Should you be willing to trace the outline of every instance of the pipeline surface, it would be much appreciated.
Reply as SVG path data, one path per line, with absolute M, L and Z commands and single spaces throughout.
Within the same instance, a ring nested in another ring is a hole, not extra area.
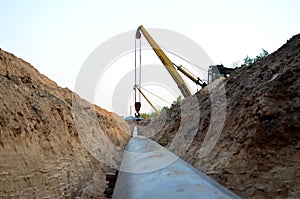
M 207 198 L 211 199 L 228 198 L 239 198 L 239 197 L 216 182 L 202 172 L 193 167 L 186 162 L 155 142 L 145 137 L 139 136 L 137 134 L 137 128 L 132 133 L 133 137 L 129 141 L 124 152 L 122 161 L 115 188 L 113 194 L 113 199 L 162 199 L 166 198 L 179 199 L 192 199 Z

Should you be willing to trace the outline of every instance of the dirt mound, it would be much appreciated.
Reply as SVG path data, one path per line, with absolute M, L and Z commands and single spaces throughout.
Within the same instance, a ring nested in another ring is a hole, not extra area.
M 180 104 L 173 107 L 166 113 L 157 118 L 153 119 L 149 125 L 143 128 L 143 133 L 157 141 L 179 155 L 184 159 L 242 197 L 247 198 L 300 198 L 300 192 L 300 81 L 300 35 L 296 35 L 275 52 L 253 65 L 238 68 L 231 77 L 224 82 L 220 80 L 215 82 L 191 97 L 186 99 Z M 191 143 L 185 141 L 192 139 Z
M 88 132 L 93 131 L 97 133 L 103 141 L 109 140 L 115 145 L 121 148 L 128 142 L 129 126 L 117 116 L 87 102 L 66 88 L 60 88 L 52 81 L 40 73 L 28 63 L 0 49 L 0 165 L 0 198 L 73 198 L 77 196 L 87 197 L 92 196 L 99 198 L 105 198 L 102 194 L 105 184 L 105 174 L 110 168 L 106 164 L 95 159 L 84 146 L 74 121 L 79 115 L 86 124 L 82 126 Z M 97 183 L 97 190 L 88 186 L 96 179 Z M 109 156 L 110 150 L 103 150 L 101 154 Z M 76 106 L 77 116 L 72 113 Z M 100 146 L 105 146 L 105 143 L 98 142 Z

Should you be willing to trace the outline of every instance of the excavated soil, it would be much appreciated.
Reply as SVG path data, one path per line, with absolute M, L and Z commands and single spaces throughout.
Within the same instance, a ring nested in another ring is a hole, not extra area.
M 180 156 L 185 160 L 243 198 L 300 198 L 300 61 L 300 35 L 296 35 L 275 52 L 253 65 L 240 67 L 226 81 L 219 80 L 198 92 L 195 96 L 187 98 L 180 104 L 174 106 L 166 113 L 157 118 L 152 119 L 150 123 L 142 129 L 143 134 L 150 137 Z M 227 93 L 225 99 L 221 96 L 223 91 Z M 186 142 L 192 138 L 191 143 Z
M 55 83 L 40 73 L 28 63 L 0 49 L 0 166 L 0 198 L 73 198 L 77 197 L 86 198 L 105 198 L 103 192 L 106 185 L 105 178 L 105 173 L 112 170 L 107 163 L 99 161 L 85 148 L 74 121 L 86 123 L 78 128 L 84 128 L 88 136 L 91 130 L 99 134 L 103 141 L 98 143 L 102 148 L 102 157 L 111 156 L 112 151 L 104 143 L 107 139 L 116 146 L 123 148 L 129 138 L 129 126 L 117 116 L 87 102 L 66 88 L 60 88 Z M 96 181 L 98 186 L 92 186 Z M 76 114 L 72 111 L 76 108 Z M 78 115 L 80 119 L 75 120 Z

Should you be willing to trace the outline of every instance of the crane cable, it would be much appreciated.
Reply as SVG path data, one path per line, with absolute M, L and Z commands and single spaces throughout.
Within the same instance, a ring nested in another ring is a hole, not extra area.
M 167 52 L 181 59 L 189 64 L 195 69 L 196 69 L 197 72 L 199 69 L 205 71 L 206 73 L 206 70 L 199 66 L 195 64 L 183 57 L 178 54 L 175 53 L 171 51 L 166 48 L 161 46 L 162 50 L 163 49 Z M 196 76 L 198 80 L 199 84 L 197 82 L 196 85 L 199 86 L 197 85 L 201 86 L 201 88 L 205 87 L 207 84 L 207 80 L 201 79 L 200 78 Z M 191 71 L 186 68 L 182 66 L 180 66 L 184 68 L 188 73 L 193 74 Z M 179 67 L 174 63 L 172 62 L 173 65 L 177 68 Z M 198 87 L 197 87 L 197 91 L 199 90 Z M 199 73 L 197 74 L 201 75 L 201 73 Z
M 168 104 L 172 104 L 170 102 L 159 96 L 148 90 L 143 87 L 140 88 L 147 92 L 151 94 L 159 99 L 164 102 Z
M 137 91 L 136 87 L 139 86 L 140 88 L 141 84 L 141 36 L 139 31 L 137 31 L 135 41 L 135 81 L 134 92 L 135 108 L 136 112 L 135 115 L 138 119 L 140 117 L 140 113 L 139 113 L 141 106 L 141 94 L 138 92 Z M 137 42 L 138 38 L 140 40 L 139 45 L 139 61 L 137 64 Z M 138 100 L 137 97 L 137 92 L 138 94 Z M 139 72 L 138 72 L 138 68 L 139 68 Z M 138 74 L 136 73 L 140 73 Z
M 188 63 L 192 66 L 193 66 L 193 68 L 197 70 L 197 71 L 199 70 L 203 70 L 201 71 L 207 72 L 206 69 L 204 69 L 201 67 L 195 64 L 182 56 L 178 54 L 173 52 L 174 51 L 171 51 L 164 47 L 161 46 L 159 46 L 167 52 L 179 58 Z M 186 67 L 185 69 L 187 70 Z

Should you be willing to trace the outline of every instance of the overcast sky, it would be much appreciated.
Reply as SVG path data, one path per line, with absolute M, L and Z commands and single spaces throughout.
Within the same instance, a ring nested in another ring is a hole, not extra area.
M 208 54 L 215 64 L 222 63 L 226 66 L 231 67 L 233 62 L 242 61 L 246 55 L 253 57 L 260 53 L 262 47 L 270 53 L 276 50 L 291 37 L 300 32 L 300 0 L 253 0 L 249 1 L 235 0 L 220 1 L 222 0 L 188 0 L 184 1 L 174 0 L 153 0 L 149 1 L 135 0 L 125 0 L 121 1 L 109 0 L 104 1 L 100 0 L 95 1 L 63 0 L 0 0 L 0 48 L 10 52 L 32 64 L 42 73 L 58 83 L 61 87 L 67 87 L 73 90 L 77 75 L 83 63 L 92 51 L 103 42 L 120 33 L 136 29 L 141 24 L 149 28 L 162 28 L 178 32 L 188 37 L 199 44 Z

